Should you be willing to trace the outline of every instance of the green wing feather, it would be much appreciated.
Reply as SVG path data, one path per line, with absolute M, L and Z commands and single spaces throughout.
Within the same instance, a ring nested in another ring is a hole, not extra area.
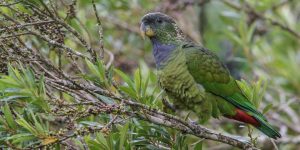
M 274 138 L 281 137 L 280 133 L 277 132 L 267 121 L 263 114 L 256 110 L 254 106 L 245 95 L 227 69 L 218 58 L 215 54 L 206 49 L 202 47 L 191 44 L 187 44 L 183 46 L 186 57 L 188 69 L 190 73 L 194 78 L 196 82 L 204 87 L 206 91 L 211 93 L 215 95 L 216 101 L 218 104 L 219 111 L 213 111 L 212 114 L 214 117 L 221 112 L 221 114 L 231 116 L 235 115 L 235 111 L 236 107 L 246 112 L 257 120 L 260 124 L 260 126 L 255 127 L 270 137 Z M 213 107 L 215 104 L 215 100 L 212 103 Z
M 193 44 L 184 44 L 183 48 L 185 52 L 188 67 L 189 71 L 194 78 L 196 82 L 202 85 L 205 89 L 205 90 L 214 94 L 221 97 L 236 107 L 246 111 L 252 112 L 252 113 L 256 114 L 263 119 L 266 120 L 264 116 L 259 112 L 258 112 L 254 106 L 246 97 L 241 90 L 237 84 L 235 80 L 230 74 L 228 70 L 214 53 L 200 46 L 197 46 Z M 231 110 L 226 110 L 229 111 Z

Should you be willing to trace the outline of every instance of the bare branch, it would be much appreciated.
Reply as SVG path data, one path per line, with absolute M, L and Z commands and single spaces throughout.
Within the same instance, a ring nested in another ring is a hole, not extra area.
M 55 21 L 57 23 L 61 25 L 73 34 L 87 50 L 90 54 L 94 61 L 96 60 L 97 56 L 97 54 L 93 48 L 92 50 L 92 48 L 80 34 L 79 32 L 78 32 L 74 29 L 68 24 L 66 23 L 62 20 L 54 15 L 50 15 L 47 17 L 49 17 Z M 30 5 L 31 7 L 35 8 L 35 9 L 40 15 L 44 16 L 44 14 L 42 14 L 40 10 L 34 6 L 34 5 L 27 1 L 24 1 L 25 3 Z M 50 9 L 46 6 L 43 6 L 48 8 L 48 10 Z M 52 11 L 47 11 L 50 12 Z
M 146 120 L 156 124 L 164 125 L 165 126 L 175 128 L 178 130 L 182 131 L 184 133 L 192 134 L 198 137 L 212 140 L 217 141 L 231 145 L 237 147 L 244 149 L 257 149 L 254 147 L 249 143 L 241 141 L 230 136 L 227 136 L 220 133 L 217 133 L 211 130 L 204 127 L 197 125 L 192 124 L 194 123 L 189 123 L 169 114 L 162 112 L 161 112 L 146 105 L 132 101 L 132 100 L 125 99 L 114 94 L 106 90 L 101 89 L 97 87 L 82 84 L 78 84 L 80 89 L 81 87 L 83 91 L 84 90 L 87 90 L 92 91 L 99 94 L 124 102 L 125 105 L 131 106 L 135 108 L 139 108 L 148 114 L 146 116 L 139 113 L 135 113 L 135 116 L 144 120 Z M 70 82 L 59 82 L 70 88 L 75 86 L 74 85 L 70 85 L 69 86 Z
M 113 53 L 106 49 L 104 49 L 104 53 L 105 51 L 109 56 L 109 60 L 106 64 L 105 68 L 108 69 L 110 68 L 113 63 L 114 59 L 114 57 Z
M 39 38 L 40 38 L 49 43 L 50 45 L 57 46 L 66 50 L 67 50 L 68 53 L 75 55 L 81 58 L 86 58 L 90 59 L 88 57 L 68 47 L 61 43 L 59 43 L 47 37 L 42 35 L 35 31 L 27 29 L 28 28 L 23 28 L 27 31 L 31 34 L 32 34 L 38 37 Z M 5 14 L 1 11 L 0 10 L 0 14 L 11 21 L 19 25 L 21 24 L 16 20 Z
M 100 58 L 103 59 L 104 57 L 104 51 L 103 36 L 103 31 L 102 24 L 100 20 L 99 15 L 98 15 L 96 6 L 94 0 L 92 0 L 93 9 L 97 20 L 98 30 L 99 37 L 100 49 Z
M 0 33 L 4 31 L 17 29 L 21 29 L 27 26 L 40 25 L 51 23 L 55 22 L 52 20 L 49 21 L 44 21 L 36 22 L 28 23 L 20 24 L 13 26 L 3 28 L 5 29 L 0 29 Z
M 4 40 L 3 39 L 15 38 L 16 36 L 29 35 L 32 33 L 26 32 L 23 33 L 17 33 L 13 35 L 1 36 L 0 35 L 0 39 Z

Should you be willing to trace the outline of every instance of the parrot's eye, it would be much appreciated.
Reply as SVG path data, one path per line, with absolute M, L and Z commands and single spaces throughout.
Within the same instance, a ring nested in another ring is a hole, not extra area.
M 163 21 L 160 19 L 155 20 L 157 21 L 157 23 L 161 24 Z

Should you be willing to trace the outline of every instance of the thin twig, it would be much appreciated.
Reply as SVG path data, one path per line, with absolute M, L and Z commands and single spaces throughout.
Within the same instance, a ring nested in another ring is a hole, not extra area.
M 106 70 L 108 70 L 111 66 L 113 64 L 114 58 L 114 54 L 110 51 L 106 49 L 103 49 L 105 50 L 103 51 L 109 55 L 109 61 L 107 62 L 105 66 Z
M 37 11 L 35 12 L 42 16 L 49 17 L 55 21 L 57 23 L 61 25 L 65 28 L 77 38 L 80 42 L 87 50 L 90 54 L 92 57 L 94 61 L 97 56 L 97 55 L 94 49 L 91 48 L 91 47 L 80 34 L 79 32 L 78 32 L 69 25 L 59 18 L 58 18 L 53 15 L 45 16 L 45 14 L 44 14 L 34 5 L 27 1 L 25 1 L 23 2 L 29 5 Z
M 97 10 L 94 0 L 92 0 L 93 9 L 97 20 L 98 32 L 99 36 L 100 52 L 100 58 L 103 59 L 104 57 L 104 50 L 103 35 L 103 30 L 101 21 L 97 12 Z
M 271 138 L 271 142 L 273 145 L 275 150 L 279 150 L 274 140 L 272 139 Z
M 88 57 L 68 47 L 61 43 L 59 43 L 47 37 L 40 34 L 39 33 L 32 30 L 30 30 L 26 28 L 24 28 L 25 30 L 34 35 L 42 39 L 47 42 L 51 45 L 57 46 L 66 50 L 67 50 L 68 53 L 75 55 L 81 58 L 85 58 L 89 59 Z M 0 10 L 0 14 L 6 18 L 17 24 L 21 24 L 19 22 L 9 16 L 5 14 L 1 11 Z
M 32 33 L 27 32 L 23 32 L 25 33 L 17 33 L 14 35 L 0 36 L 0 40 L 12 38 L 15 38 L 17 36 L 29 35 Z
M 51 23 L 55 22 L 52 20 L 48 20 L 50 21 L 43 21 L 28 23 L 20 24 L 13 26 L 3 28 L 5 29 L 0 29 L 0 33 L 4 31 L 16 29 L 21 29 L 27 26 L 40 25 Z
M 116 95 L 115 94 L 97 87 L 80 84 L 79 86 L 85 90 L 90 90 L 96 93 L 124 102 L 124 104 L 135 107 L 135 108 L 139 108 L 143 110 L 149 115 L 145 116 L 144 116 L 140 114 L 135 114 L 140 118 L 158 124 L 160 124 L 169 127 L 175 128 L 185 133 L 193 134 L 194 135 L 201 138 L 204 138 L 229 144 L 233 146 L 245 149 L 257 149 L 250 144 L 251 143 L 246 143 L 234 138 L 218 133 L 215 132 L 211 130 L 201 126 L 192 124 L 182 120 L 175 116 L 162 112 L 161 112 L 146 105 L 129 100 L 123 98 Z M 69 83 L 58 81 L 58 83 L 63 83 L 65 87 L 66 86 L 71 88 L 75 86 L 73 85 L 68 85 Z

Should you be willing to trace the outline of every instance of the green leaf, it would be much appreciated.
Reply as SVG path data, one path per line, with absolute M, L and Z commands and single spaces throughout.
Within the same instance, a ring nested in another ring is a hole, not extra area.
M 135 90 L 133 81 L 129 78 L 131 77 L 129 77 L 124 73 L 121 71 L 117 69 L 114 69 L 114 70 L 127 84 L 131 89 Z
M 37 119 L 35 115 L 32 111 L 31 109 L 30 111 L 31 117 L 32 117 L 34 121 L 34 125 L 37 132 L 38 132 L 39 136 L 47 136 L 47 129 L 42 126 L 42 125 Z
M 17 113 L 15 114 L 17 115 L 19 119 L 16 120 L 17 124 L 18 124 L 23 127 L 30 132 L 35 136 L 38 137 L 39 136 L 38 132 L 39 133 L 32 125 L 25 120 L 22 116 Z
M 247 98 L 251 101 L 252 99 L 252 91 L 250 87 L 246 81 L 242 79 L 241 81 L 236 80 L 238 81 L 236 81 L 238 85 Z
M 8 140 L 12 140 L 13 145 L 14 144 L 18 143 L 22 143 L 34 140 L 35 139 L 37 138 L 30 133 L 19 133 L 21 134 L 16 134 L 11 136 L 6 139 Z
M 48 99 L 46 98 L 44 80 L 42 75 L 41 78 L 37 83 L 34 74 L 32 70 L 28 68 L 24 68 L 20 63 L 18 66 L 19 69 L 13 68 L 9 63 L 9 69 L 8 67 L 9 72 L 9 76 L 4 76 L 4 77 L 0 79 L 0 85 L 4 85 L 5 86 L 0 86 L 0 90 L 1 90 L 5 93 L 0 97 L 1 101 L 10 101 L 14 100 L 18 102 L 17 100 L 21 100 L 27 102 L 36 106 L 41 110 L 49 112 L 50 110 L 49 104 L 44 100 Z
M 97 97 L 101 99 L 101 100 L 107 104 L 115 104 L 114 100 L 112 98 L 101 95 L 97 95 Z
M 110 134 L 110 135 L 106 137 L 106 139 L 108 146 L 110 150 L 114 150 L 115 148 L 114 149 L 115 140 L 114 140 L 112 135 L 114 134 Z
M 75 139 L 72 139 L 72 143 L 73 141 L 78 148 L 78 149 L 82 150 L 80 149 L 84 149 L 84 145 L 87 145 L 86 144 L 86 143 L 84 140 L 85 143 L 84 144 L 80 141 L 82 140 Z M 61 150 L 59 147 L 57 150 Z M 85 140 L 85 136 L 84 139 Z M 58 145 L 60 145 L 59 143 Z M 89 146 L 89 145 L 88 144 L 88 146 Z
M 141 81 L 142 79 L 141 74 L 141 70 L 140 69 L 136 69 L 134 75 L 135 88 L 137 95 L 138 99 L 139 98 L 141 97 L 140 92 L 141 94 Z
M 119 86 L 119 89 L 127 94 L 131 97 L 135 99 L 137 99 L 137 96 L 135 91 L 129 87 L 125 86 Z
M 146 76 L 146 81 L 144 83 L 142 87 L 142 93 L 141 91 L 142 96 L 146 96 L 146 92 L 148 87 L 148 84 L 150 80 L 149 73 L 147 77 Z
M 101 60 L 97 60 L 97 62 L 93 63 L 87 59 L 85 59 L 87 65 L 92 74 L 96 76 L 99 80 L 101 85 L 105 87 L 109 87 L 109 82 L 110 84 L 109 80 L 106 79 L 106 70 L 104 65 L 102 61 Z M 90 77 L 86 77 L 86 78 L 91 79 Z
M 80 125 L 81 124 L 89 126 L 98 127 L 103 127 L 103 125 L 97 122 L 91 121 L 80 121 Z
M 194 149 L 195 150 L 202 150 L 203 142 L 202 138 L 201 140 L 196 143 Z
M 105 78 L 105 73 L 106 71 L 104 65 L 102 61 L 98 60 L 97 63 L 98 70 L 99 72 L 99 76 L 101 81 L 105 81 L 106 77 Z
M 14 96 L 10 96 L 4 97 L 6 96 L 1 97 L 0 101 L 7 101 L 5 102 L 9 101 L 12 101 L 25 98 L 29 98 L 29 96 L 19 95 L 12 95 Z
M 120 137 L 119 150 L 123 149 L 125 140 L 128 132 L 129 126 L 129 122 L 127 122 L 123 127 L 120 133 Z
M 251 42 L 254 32 L 256 28 L 256 24 L 254 22 L 250 27 L 249 31 L 248 29 L 247 38 L 247 42 L 250 43 Z M 252 44 L 248 44 L 250 45 Z
M 91 139 L 91 137 L 89 136 L 85 136 L 84 138 L 86 143 L 88 144 L 89 148 L 89 149 L 93 150 L 97 150 L 99 149 L 108 150 L 108 146 L 105 144 L 104 143 L 102 140 L 106 141 L 105 140 L 105 138 L 103 137 L 104 139 L 100 139 L 99 141 L 98 137 L 100 133 L 97 133 L 96 136 L 96 140 Z
M 98 70 L 92 62 L 87 59 L 85 59 L 87 65 L 89 69 L 93 74 L 98 75 L 100 74 Z
M 231 32 L 225 32 L 225 34 L 235 42 L 240 45 L 242 46 L 243 44 L 242 40 L 235 34 L 234 34 Z
M 109 148 L 107 141 L 103 135 L 102 133 L 97 133 L 96 136 L 96 138 L 99 143 L 100 145 L 101 143 L 101 145 L 104 149 L 108 150 Z
M 7 103 L 6 103 L 3 109 L 4 115 L 7 123 L 10 128 L 15 130 L 17 129 L 17 125 L 16 124 L 12 113 Z

